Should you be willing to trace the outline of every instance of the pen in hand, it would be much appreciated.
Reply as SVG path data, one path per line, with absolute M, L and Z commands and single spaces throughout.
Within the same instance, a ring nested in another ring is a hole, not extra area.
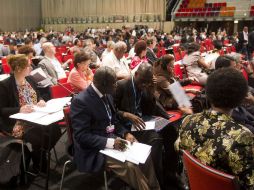
M 114 144 L 114 149 L 121 151 L 125 151 L 128 147 L 128 142 L 120 138 L 116 138 Z

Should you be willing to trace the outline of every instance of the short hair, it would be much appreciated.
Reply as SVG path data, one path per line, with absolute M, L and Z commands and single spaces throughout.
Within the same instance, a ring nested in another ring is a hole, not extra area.
M 232 66 L 231 65 L 231 62 L 236 60 L 232 57 L 230 56 L 220 56 L 216 59 L 215 64 L 215 69 L 223 68 L 228 67 Z
M 135 74 L 135 76 L 138 75 L 139 80 L 141 79 L 142 81 L 140 82 L 146 82 L 144 83 L 150 82 L 152 81 L 153 75 L 153 66 L 150 64 L 146 62 L 145 62 L 141 64 L 140 65 L 137 70 Z
M 23 70 L 24 69 L 29 65 L 29 63 L 26 55 L 22 54 L 19 54 L 15 55 L 10 55 L 7 57 L 7 61 L 10 66 L 11 70 L 14 71 L 15 71 L 20 68 L 21 69 Z
M 213 43 L 215 49 L 220 50 L 222 49 L 223 45 L 221 40 L 214 40 Z
M 90 54 L 86 53 L 85 51 L 81 51 L 81 52 L 76 53 L 74 57 L 74 67 L 76 68 L 79 66 L 76 64 L 83 62 L 84 61 L 91 60 L 91 58 Z
M 199 51 L 201 46 L 197 43 L 193 42 L 195 43 L 190 43 L 186 45 L 187 53 L 188 55 L 194 52 Z
M 107 47 L 112 48 L 114 48 L 115 44 L 115 42 L 110 40 L 110 41 L 107 42 Z
M 89 43 L 94 44 L 94 40 L 91 38 L 87 38 L 89 39 L 84 40 L 84 46 L 88 46 Z
M 101 66 L 103 67 L 98 68 L 95 73 L 93 78 L 93 82 L 97 89 L 103 92 L 107 91 L 107 87 L 113 83 L 111 82 L 116 82 L 116 75 L 113 69 L 109 67 L 105 66 Z
M 127 48 L 127 47 L 126 43 L 122 41 L 118 41 L 118 42 L 114 44 L 114 51 L 121 52 L 126 50 Z
M 242 56 L 240 53 L 236 53 L 232 55 L 232 56 L 238 65 L 239 62 L 240 63 Z
M 26 37 L 28 38 L 26 38 L 25 37 L 24 44 L 27 45 L 33 42 L 30 38 Z
M 27 55 L 31 53 L 33 53 L 34 55 L 35 51 L 32 47 L 31 47 L 28 45 L 23 45 L 25 46 L 20 46 L 22 47 L 18 48 L 18 52 L 19 54 L 23 54 Z
M 209 75 L 208 80 L 207 78 L 206 91 L 207 97 L 211 104 L 216 107 L 221 108 L 227 108 L 231 109 L 239 105 L 247 94 L 248 88 L 247 82 L 241 73 L 237 70 L 233 68 L 220 68 Z
M 142 51 L 146 50 L 147 46 L 146 42 L 143 40 L 139 40 L 135 45 L 134 52 L 137 54 L 135 55 L 140 55 Z
M 163 70 L 167 70 L 167 65 L 171 62 L 175 60 L 173 55 L 167 54 L 163 56 L 159 59 L 158 60 L 155 64 L 155 66 L 161 65 L 161 67 Z
M 45 53 L 45 49 L 46 50 L 51 46 L 55 46 L 50 42 L 46 42 L 42 44 L 42 48 Z

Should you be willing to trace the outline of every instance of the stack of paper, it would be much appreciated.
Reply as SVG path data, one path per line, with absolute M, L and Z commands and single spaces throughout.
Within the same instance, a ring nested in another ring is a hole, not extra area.
M 62 120 L 64 117 L 63 111 L 63 107 L 71 100 L 71 97 L 64 97 L 66 98 L 62 98 L 52 99 L 47 102 L 45 107 L 42 107 L 34 106 L 34 112 L 30 113 L 19 113 L 11 115 L 10 118 L 27 121 L 38 124 L 43 125 L 49 125 L 55 122 Z
M 108 149 L 108 148 L 105 149 L 100 151 L 101 153 L 113 158 L 122 162 L 128 161 L 138 165 L 139 163 L 144 164 L 150 154 L 151 150 L 151 146 L 149 145 L 144 144 L 136 142 L 135 141 L 132 145 L 129 141 L 127 147 L 128 148 L 124 152 L 112 149 Z

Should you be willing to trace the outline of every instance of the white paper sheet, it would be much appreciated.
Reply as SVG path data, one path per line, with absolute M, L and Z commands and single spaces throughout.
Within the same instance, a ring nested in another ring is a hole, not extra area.
M 128 161 L 138 165 L 140 163 L 144 164 L 150 154 L 151 150 L 151 146 L 149 145 L 144 144 L 136 142 L 135 142 L 131 145 L 129 141 L 128 144 L 128 148 L 123 152 L 117 150 L 111 149 L 106 148 L 106 149 L 100 151 L 101 153 L 111 157 L 118 160 L 122 162 Z
M 145 126 L 146 125 L 144 130 L 154 130 L 155 128 L 155 121 L 147 121 L 149 122 L 145 122 Z M 131 131 L 137 131 L 137 129 L 133 126 L 132 125 Z
M 19 113 L 11 115 L 10 118 L 22 120 L 33 122 L 46 115 L 48 114 L 44 112 L 33 112 L 31 113 Z
M 178 81 L 174 82 L 173 84 L 169 85 L 169 89 L 177 103 L 180 107 L 184 106 L 185 107 L 191 107 L 191 103 L 189 99 L 184 90 Z
M 34 110 L 38 112 L 42 112 L 51 113 L 57 112 L 63 109 L 64 105 L 65 106 L 69 101 L 70 103 L 71 97 L 63 97 L 65 98 L 60 98 L 52 99 L 47 102 L 45 107 L 42 107 L 34 106 Z

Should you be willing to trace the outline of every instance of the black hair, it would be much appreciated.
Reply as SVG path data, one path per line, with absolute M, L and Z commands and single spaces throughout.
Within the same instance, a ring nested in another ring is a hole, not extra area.
M 221 40 L 214 40 L 213 43 L 215 49 L 220 50 L 222 49 L 223 45 Z
M 93 78 L 93 82 L 96 87 L 102 94 L 110 93 L 112 93 L 108 91 L 111 89 L 109 89 L 112 85 L 112 84 L 116 82 L 116 75 L 113 69 L 109 67 L 105 66 L 103 66 L 96 70 L 96 71 Z
M 190 44 L 186 44 L 186 46 L 185 46 L 187 50 L 187 53 L 188 55 L 194 52 L 199 51 L 201 46 L 197 43 L 188 43 Z
M 215 69 L 223 68 L 228 67 L 232 66 L 231 65 L 231 62 L 236 60 L 232 57 L 230 56 L 228 56 L 224 55 L 226 56 L 220 56 L 216 59 L 215 64 Z
M 231 68 L 220 68 L 209 75 L 208 80 L 207 78 L 206 91 L 207 97 L 211 104 L 219 108 L 227 108 L 231 109 L 239 105 L 247 94 L 248 88 L 247 82 L 243 76 L 238 70 Z

